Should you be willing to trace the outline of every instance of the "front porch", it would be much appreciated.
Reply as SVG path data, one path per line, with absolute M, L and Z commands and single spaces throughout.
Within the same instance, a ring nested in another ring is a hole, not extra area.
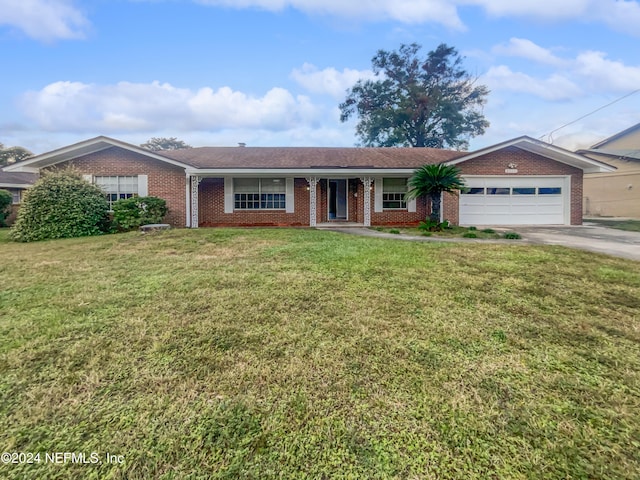
M 258 177 L 282 186 L 266 193 L 256 192 L 250 194 L 253 200 L 250 208 L 239 202 L 236 185 L 238 179 L 249 178 L 247 174 L 231 176 L 187 174 L 187 227 L 194 228 L 204 225 L 232 225 L 245 226 L 250 224 L 255 226 L 283 225 L 321 227 L 337 226 L 344 227 L 365 227 L 371 225 L 371 214 L 373 206 L 372 192 L 374 181 L 373 177 L 356 177 L 352 175 L 308 176 L 291 176 L 285 173 L 272 172 Z M 265 200 L 275 197 L 279 199 L 278 208 Z

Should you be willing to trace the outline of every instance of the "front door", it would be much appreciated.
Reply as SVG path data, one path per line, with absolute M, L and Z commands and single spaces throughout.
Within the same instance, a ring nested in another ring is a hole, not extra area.
M 330 179 L 328 182 L 329 186 L 328 191 L 328 220 L 347 220 L 347 179 Z

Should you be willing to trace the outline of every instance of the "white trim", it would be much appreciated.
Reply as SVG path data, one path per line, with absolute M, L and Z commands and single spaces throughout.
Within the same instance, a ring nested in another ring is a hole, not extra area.
M 35 167 L 24 167 L 20 165 L 16 167 L 14 163 L 10 171 L 7 167 L 3 167 L 2 170 L 5 171 L 19 173 L 36 173 L 36 174 L 40 172 L 40 169 Z
M 32 184 L 19 184 L 1 183 L 0 185 L 0 189 L 10 188 L 21 189 L 26 189 L 30 188 L 34 185 Z
M 286 194 L 285 198 L 286 204 L 286 210 L 285 208 L 286 213 L 295 213 L 294 197 L 295 199 L 294 182 L 294 178 L 288 177 L 285 179 L 286 187 Z
M 234 188 L 233 177 L 224 177 L 224 213 L 229 214 L 234 212 L 234 204 L 235 206 L 234 197 Z
M 417 200 L 415 197 L 407 202 L 407 210 L 409 213 L 413 213 L 417 212 Z

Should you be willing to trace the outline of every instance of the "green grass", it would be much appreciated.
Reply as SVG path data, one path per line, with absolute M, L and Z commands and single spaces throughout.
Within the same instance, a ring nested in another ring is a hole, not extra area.
M 621 230 L 637 232 L 640 232 L 640 220 L 622 220 L 602 218 L 590 218 L 584 221 L 587 223 L 594 223 L 599 225 Z
M 403 235 L 418 236 L 428 236 L 450 238 L 468 238 L 491 239 L 498 239 L 502 237 L 492 229 L 485 229 L 479 232 L 476 227 L 464 227 L 453 225 L 441 231 L 430 232 L 426 232 L 416 227 L 372 227 L 374 230 L 386 233 L 394 233 Z M 475 237 L 469 235 L 475 233 Z
M 0 446 L 7 452 L 93 452 L 124 456 L 124 464 L 38 464 L 0 465 L 0 479 L 282 478 L 463 479 L 636 478 L 640 469 L 640 263 L 554 246 L 406 242 L 303 229 L 199 229 L 18 244 L 0 241 L 2 287 L 0 294 Z

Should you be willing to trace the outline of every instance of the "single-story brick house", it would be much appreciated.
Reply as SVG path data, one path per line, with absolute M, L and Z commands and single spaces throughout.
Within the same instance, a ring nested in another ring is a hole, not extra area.
M 19 207 L 26 189 L 30 188 L 37 179 L 38 175 L 37 173 L 18 172 L 7 172 L 0 170 L 0 189 L 9 191 L 12 196 L 12 203 L 10 213 L 6 220 L 7 225 L 11 225 L 15 219 Z
M 426 164 L 443 163 L 458 165 L 469 190 L 460 196 L 446 194 L 443 199 L 443 217 L 452 223 L 467 225 L 555 224 L 581 224 L 583 173 L 588 172 L 606 172 L 614 170 L 607 164 L 525 136 L 472 152 L 465 152 L 425 148 L 335 148 L 207 147 L 170 151 L 154 152 L 104 136 L 101 136 L 33 157 L 5 168 L 5 171 L 38 173 L 42 169 L 73 167 L 89 180 L 104 187 L 110 201 L 135 195 L 151 195 L 166 199 L 169 210 L 166 221 L 175 226 L 314 226 L 325 223 L 346 222 L 368 225 L 416 224 L 428 215 L 430 207 L 426 198 L 405 202 L 406 182 L 415 169 Z

